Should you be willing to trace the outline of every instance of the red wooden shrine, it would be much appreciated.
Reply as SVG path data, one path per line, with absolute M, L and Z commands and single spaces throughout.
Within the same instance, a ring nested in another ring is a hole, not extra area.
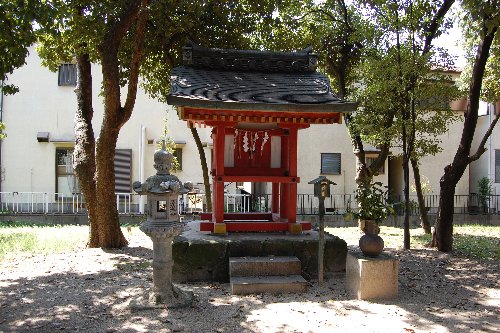
M 315 71 L 317 59 L 309 50 L 293 53 L 208 49 L 192 44 L 184 48 L 184 60 L 187 65 L 174 68 L 172 72 L 172 90 L 167 99 L 168 103 L 178 107 L 179 117 L 187 122 L 188 126 L 212 126 L 213 153 L 212 160 L 213 212 L 200 214 L 204 221 L 200 225 L 200 231 L 224 232 L 253 231 L 289 231 L 293 233 L 311 229 L 310 222 L 297 222 L 296 209 L 297 185 L 300 181 L 297 170 L 298 131 L 314 124 L 324 124 L 341 123 L 342 113 L 352 111 L 356 105 L 341 100 L 331 93 L 328 78 Z M 224 213 L 224 185 L 229 182 L 272 182 L 272 213 Z

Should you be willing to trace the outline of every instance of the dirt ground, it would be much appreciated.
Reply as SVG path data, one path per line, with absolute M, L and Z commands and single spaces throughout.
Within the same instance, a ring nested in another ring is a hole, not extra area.
M 500 332 L 500 314 L 499 263 L 491 261 L 480 262 L 430 250 L 387 250 L 400 259 L 399 296 L 396 300 L 373 302 L 356 300 L 344 290 L 345 274 L 340 273 L 328 278 L 321 287 L 313 280 L 306 294 L 234 296 L 230 294 L 229 284 L 201 283 L 182 285 L 195 293 L 195 301 L 192 307 L 180 309 L 161 308 L 137 311 L 133 305 L 152 285 L 151 251 L 152 243 L 144 234 L 129 235 L 130 247 L 120 250 L 82 249 L 74 252 L 54 255 L 26 257 L 0 262 L 0 332 L 239 332 L 485 332 Z

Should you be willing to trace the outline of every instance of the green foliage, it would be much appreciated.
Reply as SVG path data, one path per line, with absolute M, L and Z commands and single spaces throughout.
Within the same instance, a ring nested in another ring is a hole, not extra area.
M 480 196 L 487 196 L 491 195 L 492 191 L 492 181 L 487 177 L 483 177 L 478 180 L 478 191 Z
M 470 226 L 462 226 L 454 227 L 454 249 L 457 254 L 470 258 L 486 259 L 500 261 L 500 231 L 498 226 L 486 226 L 472 225 Z
M 164 126 L 162 131 L 162 135 L 160 136 L 160 140 L 157 145 L 157 148 L 160 149 L 162 148 L 162 142 L 165 142 L 165 150 L 173 154 L 175 151 L 176 146 L 174 138 L 169 134 L 168 117 L 163 118 Z M 174 155 L 172 162 L 172 167 L 171 171 L 174 172 L 178 171 L 180 166 L 177 158 Z
M 37 35 L 37 29 L 38 25 L 33 24 L 34 21 L 44 24 L 49 23 L 54 12 L 52 8 L 46 1 L 38 0 L 2 0 L 0 3 L 0 51 L 0 81 L 4 82 L 13 71 L 13 70 L 24 65 L 28 52 L 28 47 L 35 43 Z M 13 84 L 2 85 L 2 92 L 5 94 L 11 94 L 16 93 L 19 89 Z
M 453 65 L 452 60 L 444 50 L 437 49 L 428 53 L 422 54 L 425 36 L 423 30 L 426 26 L 423 22 L 428 22 L 435 11 L 434 6 L 423 1 L 412 2 L 413 10 L 402 5 L 398 8 L 382 5 L 371 7 L 371 13 L 380 32 L 380 43 L 377 48 L 370 51 L 356 70 L 361 81 L 354 91 L 354 97 L 361 105 L 351 124 L 351 130 L 362 135 L 363 140 L 375 146 L 383 145 L 402 146 L 402 129 L 404 124 L 408 133 L 415 133 L 412 157 L 418 159 L 426 155 L 434 155 L 440 152 L 441 135 L 447 131 L 451 123 L 460 119 L 449 107 L 449 102 L 459 97 L 459 92 L 450 75 L 445 74 Z M 404 114 L 410 115 L 414 104 L 414 116 L 404 118 Z M 399 44 L 394 41 L 399 40 Z
M 421 190 L 423 195 L 429 194 L 433 192 L 433 189 L 430 183 L 430 181 L 427 176 L 422 175 L 421 178 Z M 412 192 L 417 192 L 417 189 L 415 183 L 413 183 L 410 188 Z
M 479 204 L 480 202 L 481 211 L 484 212 L 488 212 L 488 203 L 489 197 L 492 193 L 492 181 L 487 177 L 483 177 L 478 180 Z
M 471 79 L 477 46 L 480 40 L 486 31 L 490 31 L 494 27 L 498 27 L 500 23 L 500 12 L 498 9 L 498 1 L 492 0 L 464 0 L 462 3 L 462 9 L 460 13 L 460 20 L 462 31 L 464 35 L 462 46 L 466 52 L 466 56 L 467 64 L 461 74 L 461 88 L 463 92 L 468 92 L 469 88 L 469 83 Z M 487 61 L 485 72 L 482 84 L 481 97 L 484 101 L 492 102 L 500 100 L 500 36 L 497 32 L 490 49 L 490 55 Z
M 359 209 L 356 211 L 352 212 L 353 216 L 362 220 L 373 220 L 377 223 L 380 223 L 384 219 L 391 215 L 395 212 L 392 204 L 388 200 L 388 195 L 387 190 L 384 190 L 382 183 L 376 182 L 371 184 L 363 186 L 363 185 L 358 186 L 355 196 Z
M 247 48 L 250 44 L 250 34 L 255 30 L 257 25 L 269 21 L 275 10 L 275 1 L 235 1 L 224 0 L 194 1 L 180 0 L 175 2 L 167 1 L 152 1 L 148 8 L 148 18 L 147 29 L 144 41 L 144 53 L 140 69 L 143 88 L 154 98 L 164 101 L 170 87 L 169 73 L 172 67 L 182 62 L 182 48 L 188 38 L 205 47 Z M 111 1 L 95 1 L 78 0 L 69 2 L 58 2 L 54 6 L 57 11 L 54 17 L 54 24 L 43 25 L 39 38 L 40 45 L 37 49 L 45 65 L 55 71 L 61 62 L 70 62 L 76 54 L 88 53 L 92 62 L 100 64 L 102 43 L 105 34 L 109 32 L 113 24 L 117 22 L 130 5 L 129 0 Z M 134 27 L 132 27 L 121 44 L 119 51 L 119 70 L 122 87 L 127 84 L 130 71 L 129 66 L 133 47 Z M 74 15 L 78 8 L 82 15 Z
M 346 2 L 342 0 L 327 0 L 325 1 L 289 1 L 279 2 L 271 24 L 259 24 L 257 31 L 251 34 L 253 45 L 271 50 L 292 51 L 312 46 L 314 51 L 319 55 L 319 68 L 330 76 L 334 90 L 342 96 L 348 97 L 350 86 L 358 80 L 353 69 L 359 64 L 366 45 L 377 38 L 373 37 L 374 31 L 368 18 L 361 15 L 355 3 Z
M 0 122 L 0 140 L 4 139 L 4 138 L 8 135 L 4 132 L 6 127 L 4 123 Z

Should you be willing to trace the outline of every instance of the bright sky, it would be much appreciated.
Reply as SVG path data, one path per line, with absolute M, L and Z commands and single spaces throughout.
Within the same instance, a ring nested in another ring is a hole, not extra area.
M 450 54 L 458 57 L 455 62 L 455 66 L 458 69 L 462 69 L 465 65 L 465 60 L 464 53 L 462 49 L 459 45 L 462 35 L 461 31 L 459 27 L 453 27 L 448 34 L 444 34 L 434 41 L 434 45 L 443 47 L 447 48 Z

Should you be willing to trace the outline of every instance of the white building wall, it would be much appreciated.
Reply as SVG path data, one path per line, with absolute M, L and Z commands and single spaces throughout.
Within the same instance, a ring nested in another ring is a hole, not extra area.
M 45 192 L 52 193 L 56 191 L 56 169 L 55 152 L 57 147 L 74 147 L 74 116 L 77 105 L 73 86 L 58 86 L 58 75 L 41 66 L 41 61 L 34 49 L 32 48 L 26 65 L 14 72 L 7 81 L 20 87 L 20 92 L 14 95 L 4 96 L 3 105 L 3 121 L 6 125 L 7 138 L 2 142 L 2 158 L 1 162 L 2 192 Z M 164 124 L 163 120 L 167 115 L 170 134 L 176 141 L 184 141 L 188 143 L 183 146 L 183 169 L 175 174 L 183 181 L 191 180 L 194 184 L 203 182 L 198 152 L 190 131 L 184 122 L 179 120 L 175 110 L 171 107 L 149 98 L 143 90 L 139 90 L 134 111 L 130 119 L 121 129 L 117 144 L 117 149 L 132 149 L 132 181 L 139 180 L 141 135 L 141 126 L 145 127 L 146 141 L 153 140 L 154 144 L 145 144 L 144 164 L 145 178 L 156 173 L 153 167 L 153 153 L 157 149 L 156 142 L 160 138 Z M 94 114 L 93 123 L 95 135 L 98 138 L 103 114 L 102 99 L 99 95 L 102 77 L 99 65 L 92 65 L 94 104 Z M 206 142 L 210 140 L 210 129 L 198 129 L 202 141 Z M 37 132 L 49 132 L 49 142 L 37 142 Z M 207 159 L 210 166 L 210 150 L 206 148 Z
M 496 183 L 495 175 L 496 171 L 495 160 L 495 151 L 500 149 L 500 128 L 497 124 L 493 130 L 489 139 L 486 143 L 485 148 L 487 149 L 477 161 L 471 163 L 470 167 L 471 171 L 470 184 L 469 183 L 471 193 L 478 193 L 478 182 L 480 178 L 487 177 L 491 180 L 493 189 L 492 194 L 500 195 L 500 180 Z M 482 103 L 483 110 L 487 110 L 487 113 L 479 117 L 474 138 L 472 145 L 472 152 L 477 151 L 478 146 L 495 115 L 496 110 L 493 104 L 486 105 Z
M 3 113 L 3 120 L 6 125 L 7 138 L 2 142 L 1 161 L 2 191 L 55 192 L 55 149 L 62 146 L 72 147 L 74 138 L 74 115 L 77 105 L 73 87 L 57 86 L 57 73 L 53 73 L 42 67 L 41 62 L 35 51 L 31 49 L 27 64 L 13 73 L 8 82 L 20 86 L 20 92 L 11 96 L 4 96 Z M 148 97 L 143 90 L 139 90 L 135 108 L 131 118 L 121 129 L 117 144 L 117 149 L 132 149 L 132 181 L 139 180 L 141 136 L 141 126 L 145 127 L 146 139 L 144 159 L 144 174 L 146 178 L 155 173 L 153 166 L 153 154 L 156 149 L 156 144 L 147 144 L 148 139 L 155 142 L 160 138 L 164 124 L 163 119 L 167 116 L 170 135 L 177 141 L 184 141 L 182 161 L 182 170 L 176 173 L 181 181 L 191 181 L 196 184 L 203 182 L 199 155 L 190 131 L 185 122 L 180 120 L 173 108 Z M 355 189 L 355 158 L 352 151 L 352 147 L 345 124 L 333 125 L 312 125 L 309 129 L 299 130 L 298 155 L 298 171 L 301 181 L 298 186 L 298 193 L 313 193 L 313 186 L 306 183 L 320 175 L 321 153 L 341 153 L 341 175 L 324 175 L 338 184 L 332 187 L 332 194 L 352 194 Z M 443 138 L 444 152 L 434 157 L 427 157 L 422 160 L 421 173 L 428 177 L 435 194 L 439 194 L 439 179 L 442 175 L 444 166 L 450 162 L 455 152 L 461 123 L 450 126 L 450 130 Z M 99 66 L 93 65 L 94 117 L 93 125 L 97 138 L 102 119 L 103 109 L 102 98 L 98 96 L 101 84 L 102 76 Z M 468 194 L 468 170 L 457 187 L 457 194 Z M 388 185 L 390 163 L 386 162 L 384 173 L 374 179 Z M 50 132 L 50 143 L 39 143 L 36 138 L 37 132 Z M 210 142 L 210 128 L 198 128 L 202 142 Z M 211 163 L 211 148 L 205 148 L 209 170 Z M 236 190 L 234 183 L 227 187 L 232 192 Z M 270 193 L 270 185 L 266 191 Z
M 341 153 L 341 174 L 337 175 L 323 174 L 329 179 L 337 184 L 331 187 L 331 194 L 353 194 L 356 187 L 355 179 L 356 173 L 355 165 L 356 161 L 348 132 L 345 124 L 334 124 L 332 125 L 312 125 L 308 129 L 300 130 L 298 140 L 298 172 L 301 182 L 298 186 L 298 193 L 313 193 L 313 186 L 306 183 L 321 175 L 321 153 Z M 380 181 L 387 185 L 388 179 L 388 164 L 386 160 L 385 173 L 375 177 L 373 181 Z
M 432 194 L 439 194 L 440 188 L 440 180 L 444 173 L 445 166 L 451 164 L 458 148 L 458 144 L 460 139 L 463 127 L 463 117 L 460 120 L 450 125 L 448 131 L 440 137 L 441 141 L 442 152 L 434 156 L 427 156 L 423 158 L 422 157 L 420 170 L 421 176 L 425 176 L 428 178 L 432 188 Z M 462 177 L 456 187 L 456 195 L 469 195 L 469 167 L 467 167 Z M 410 176 L 413 184 L 413 174 L 411 171 Z

